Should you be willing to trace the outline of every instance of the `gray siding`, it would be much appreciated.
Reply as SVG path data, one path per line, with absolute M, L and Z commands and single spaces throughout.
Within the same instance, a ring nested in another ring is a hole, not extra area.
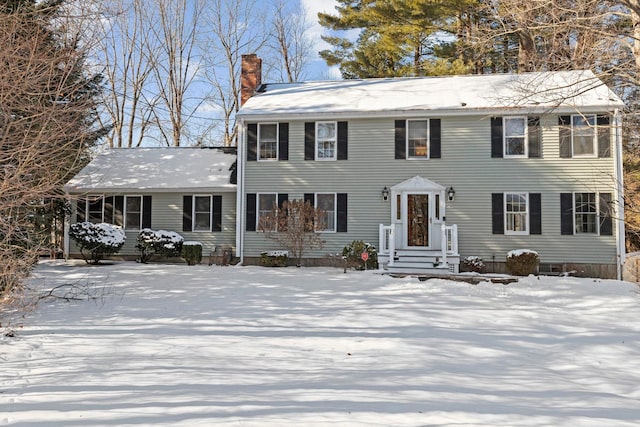
M 192 193 L 151 193 L 152 199 L 152 210 L 151 229 L 156 230 L 162 230 L 174 231 L 182 235 L 185 241 L 197 241 L 203 243 L 203 255 L 207 255 L 216 247 L 232 247 L 235 253 L 236 193 L 220 193 L 212 192 L 207 194 L 222 195 L 222 232 L 188 232 L 182 231 L 183 205 L 183 196 L 187 194 L 205 194 L 201 192 Z M 125 230 L 127 239 L 124 246 L 118 255 L 129 256 L 138 255 L 135 246 L 139 230 L 129 231 Z M 70 254 L 77 254 L 78 250 L 73 241 L 70 241 Z M 75 203 L 71 219 L 71 224 L 76 220 Z M 142 194 L 135 191 L 136 195 Z
M 613 236 L 596 236 L 592 235 L 562 236 L 560 232 L 560 192 L 615 192 L 615 157 L 560 159 L 557 115 L 542 117 L 542 158 L 530 159 L 491 158 L 490 117 L 443 117 L 441 122 L 442 132 L 442 159 L 394 160 L 394 119 L 367 119 L 349 120 L 348 161 L 304 161 L 304 123 L 300 121 L 289 122 L 289 161 L 246 162 L 245 189 L 247 193 L 273 192 L 288 193 L 290 199 L 301 198 L 304 193 L 319 192 L 348 193 L 348 233 L 324 233 L 326 244 L 323 249 L 314 251 L 306 256 L 317 257 L 341 251 L 342 247 L 357 238 L 378 245 L 378 225 L 391 223 L 391 203 L 382 199 L 381 190 L 418 175 L 447 187 L 452 186 L 456 189 L 455 201 L 447 203 L 447 224 L 458 224 L 460 254 L 481 256 L 485 261 L 503 261 L 509 249 L 530 248 L 540 252 L 542 262 L 616 263 L 615 225 Z M 491 193 L 506 191 L 542 193 L 542 234 L 525 236 L 492 235 L 491 222 Z M 245 256 L 252 257 L 267 249 L 277 248 L 259 232 L 245 232 Z

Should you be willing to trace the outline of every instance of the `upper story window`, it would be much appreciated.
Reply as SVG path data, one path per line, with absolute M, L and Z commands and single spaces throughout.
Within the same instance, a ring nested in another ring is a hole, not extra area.
M 572 146 L 573 156 L 596 156 L 596 143 L 597 139 L 596 134 L 596 115 L 575 115 L 571 117 L 572 137 Z
M 504 211 L 505 215 L 505 234 L 529 234 L 529 202 L 527 193 L 505 193 L 504 197 L 505 205 Z
M 258 160 L 278 160 L 278 123 L 269 123 L 267 124 L 259 124 L 258 129 Z
M 408 158 L 429 158 L 429 120 L 407 120 L 407 148 Z
M 504 151 L 505 157 L 528 157 L 527 136 L 527 117 L 504 117 Z
M 337 134 L 337 122 L 316 122 L 316 160 L 336 160 Z

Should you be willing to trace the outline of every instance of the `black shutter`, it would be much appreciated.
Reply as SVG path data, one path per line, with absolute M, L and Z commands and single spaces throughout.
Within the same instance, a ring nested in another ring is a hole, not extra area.
M 538 235 L 542 234 L 542 228 L 541 205 L 541 193 L 529 193 L 530 225 L 530 234 L 534 235 Z
M 278 160 L 284 161 L 288 160 L 289 152 L 289 123 L 279 123 L 279 129 L 278 142 L 279 146 L 278 155 Z
M 574 235 L 573 210 L 573 193 L 560 193 L 561 227 L 561 235 Z
M 310 206 L 315 206 L 315 197 L 314 193 L 304 193 L 303 199 L 305 203 L 308 202 L 312 205 Z
M 542 157 L 541 145 L 541 136 L 540 117 L 528 117 L 528 144 L 529 158 L 538 158 Z
M 348 122 L 337 122 L 337 160 L 348 160 Z
M 109 196 L 104 198 L 104 222 L 112 224 L 114 224 L 114 198 L 113 196 Z
M 503 158 L 503 122 L 502 117 L 491 117 L 491 158 Z
M 152 228 L 152 196 L 142 196 L 142 228 Z
M 76 222 L 80 223 L 86 221 L 86 199 L 82 198 L 79 198 L 76 203 Z
M 193 200 L 191 195 L 183 195 L 183 224 L 182 231 L 192 231 L 192 216 Z
M 606 115 L 598 115 L 597 118 L 597 125 L 598 153 L 598 157 L 611 157 L 611 138 L 610 117 Z
M 561 158 L 571 158 L 572 156 L 571 126 L 571 116 L 560 116 L 558 121 L 559 129 L 559 152 Z
M 612 193 L 600 193 L 600 198 L 599 202 L 600 206 L 600 235 L 613 235 L 612 205 Z
M 257 214 L 256 210 L 257 206 L 257 195 L 254 193 L 247 193 L 246 198 L 246 231 L 256 231 L 256 218 Z
M 429 119 L 430 129 L 430 158 L 441 158 L 441 119 Z
M 492 234 L 504 234 L 504 197 L 503 193 L 492 193 Z
M 406 159 L 406 120 L 395 120 L 395 159 Z
M 315 160 L 315 122 L 305 122 L 304 148 L 305 160 Z
M 278 193 L 277 198 L 277 200 L 278 208 L 282 209 L 284 202 L 288 201 L 288 194 L 284 193 Z
M 247 161 L 257 161 L 257 135 L 258 131 L 257 129 L 258 125 L 254 123 L 247 125 Z
M 347 232 L 348 214 L 347 206 L 348 202 L 348 198 L 346 193 L 337 193 L 337 223 L 336 232 Z
M 124 196 L 114 196 L 114 215 L 113 219 L 114 225 L 123 226 L 124 224 Z
M 222 195 L 213 195 L 212 198 L 213 207 L 212 226 L 212 231 L 222 231 Z

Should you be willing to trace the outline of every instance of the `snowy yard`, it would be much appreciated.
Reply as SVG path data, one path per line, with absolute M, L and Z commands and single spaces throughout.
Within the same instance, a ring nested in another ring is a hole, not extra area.
M 12 322 L 16 337 L 0 337 L 0 425 L 49 427 L 54 426 L 362 426 L 634 426 L 640 425 L 640 296 L 637 285 L 615 281 L 568 278 L 525 278 L 508 286 L 485 283 L 477 285 L 440 280 L 421 282 L 414 278 L 399 279 L 370 272 L 349 272 L 327 268 L 278 268 L 123 264 L 95 267 L 53 261 L 39 265 L 31 285 L 42 291 L 63 283 L 86 285 L 98 299 L 85 301 L 44 300 L 23 318 L 4 313 L 1 325 Z

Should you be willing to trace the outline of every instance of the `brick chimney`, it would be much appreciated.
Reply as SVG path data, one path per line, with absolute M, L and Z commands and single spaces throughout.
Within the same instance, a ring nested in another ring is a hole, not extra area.
M 255 54 L 243 54 L 241 64 L 241 106 L 254 94 L 256 90 L 261 84 L 261 76 L 262 60 Z

